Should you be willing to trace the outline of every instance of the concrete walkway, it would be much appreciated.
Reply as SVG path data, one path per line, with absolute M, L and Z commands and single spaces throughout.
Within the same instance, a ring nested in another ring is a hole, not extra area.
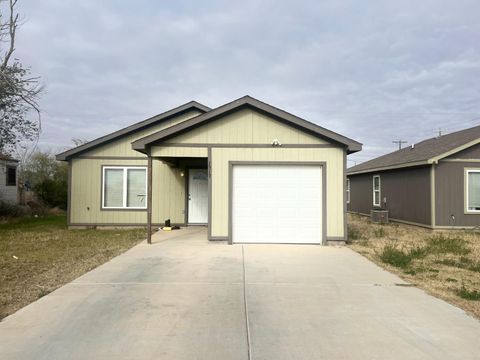
M 205 228 L 189 228 L 179 231 L 155 235 L 152 247 L 143 243 L 12 315 L 0 322 L 0 359 L 276 359 L 478 359 L 480 355 L 480 322 L 468 316 L 461 310 L 412 287 L 398 286 L 402 281 L 347 248 L 283 245 L 229 245 L 207 241 Z

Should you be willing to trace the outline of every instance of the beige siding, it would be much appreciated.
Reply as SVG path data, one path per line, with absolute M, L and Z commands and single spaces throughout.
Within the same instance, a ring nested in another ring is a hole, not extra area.
M 271 144 L 274 139 L 278 139 L 283 144 L 326 144 L 326 141 L 320 139 L 288 125 L 282 123 L 250 109 L 244 109 L 225 116 L 223 119 L 216 120 L 190 131 L 168 140 L 167 143 L 222 143 L 245 144 Z
M 184 114 L 174 117 L 159 124 L 133 133 L 94 149 L 81 154 L 81 156 L 100 156 L 137 157 L 144 157 L 145 155 L 137 151 L 131 149 L 131 144 L 132 142 L 138 139 L 159 131 L 171 126 L 179 123 L 200 114 L 199 110 L 193 110 Z
M 146 211 L 112 210 L 101 210 L 101 195 L 102 165 L 130 166 L 135 165 L 147 165 L 147 160 L 108 160 L 86 159 L 73 159 L 72 163 L 71 198 L 71 214 L 70 223 L 75 224 L 146 224 Z M 185 188 L 185 181 L 178 170 L 173 169 L 157 160 L 153 160 L 153 207 L 153 223 L 161 223 L 169 217 L 173 223 L 184 223 Z
M 153 146 L 151 149 L 151 155 L 154 157 L 202 157 L 206 158 L 208 155 L 208 151 L 206 147 L 169 147 Z
M 296 161 L 301 162 L 318 161 L 327 162 L 327 205 L 326 216 L 327 220 L 326 229 L 327 237 L 344 237 L 344 209 L 343 205 L 344 197 L 343 189 L 344 171 L 344 150 L 337 148 L 311 148 L 307 149 L 277 148 L 213 148 L 211 161 L 212 169 L 212 236 L 224 237 L 228 236 L 229 182 L 229 161 Z
M 283 144 L 328 145 L 326 141 L 313 136 L 249 109 L 244 109 L 202 126 L 168 140 L 169 143 L 181 143 L 186 146 L 156 146 L 152 148 L 152 155 L 156 157 L 208 157 L 208 147 L 191 146 L 187 144 L 217 144 L 218 147 L 211 147 L 211 184 L 212 188 L 211 233 L 213 237 L 228 237 L 229 181 L 229 161 L 265 161 L 326 162 L 327 174 L 326 182 L 327 192 L 326 229 L 327 237 L 344 238 L 344 159 L 345 153 L 342 148 L 334 147 L 291 148 L 285 147 L 232 147 L 232 144 L 246 145 L 251 144 L 270 144 L 276 138 Z M 192 112 L 158 126 L 139 132 L 93 150 L 81 155 L 109 157 L 143 157 L 143 159 L 133 160 L 72 159 L 71 224 L 137 224 L 142 225 L 146 223 L 146 211 L 108 210 L 101 210 L 101 177 L 102 165 L 146 165 L 147 161 L 143 154 L 131 150 L 131 142 L 139 138 L 196 115 Z M 153 165 L 153 223 L 160 223 L 169 218 L 175 223 L 183 223 L 185 215 L 185 178 L 181 176 L 181 169 L 173 169 L 155 159 Z M 229 144 L 231 147 L 219 147 L 218 144 Z

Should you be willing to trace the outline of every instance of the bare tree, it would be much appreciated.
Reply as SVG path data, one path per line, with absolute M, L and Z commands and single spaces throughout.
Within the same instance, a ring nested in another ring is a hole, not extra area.
M 42 88 L 39 82 L 39 77 L 31 76 L 30 68 L 23 65 L 14 55 L 16 43 L 16 33 L 20 23 L 20 16 L 16 9 L 19 0 L 0 0 L 0 152 L 12 152 L 19 147 L 27 148 L 29 143 L 33 153 L 41 131 L 41 115 L 38 101 Z M 32 111 L 36 116 L 31 117 Z M 25 148 L 22 152 L 26 153 Z

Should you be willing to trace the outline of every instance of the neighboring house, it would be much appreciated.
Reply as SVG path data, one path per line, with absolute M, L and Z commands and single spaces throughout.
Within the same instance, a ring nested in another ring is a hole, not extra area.
M 18 204 L 18 196 L 17 173 L 18 161 L 7 155 L 0 154 L 0 202 L 11 204 Z
M 313 243 L 342 242 L 346 240 L 346 208 L 345 204 L 346 155 L 361 150 L 361 144 L 250 97 L 246 96 L 212 110 L 196 102 L 191 102 L 58 155 L 56 159 L 69 162 L 69 196 L 68 217 L 69 227 L 81 227 L 162 225 L 167 218 L 172 224 L 187 225 L 208 225 L 208 240 L 227 240 L 233 242 Z
M 348 179 L 347 194 L 349 211 L 362 214 L 370 214 L 371 208 L 388 208 L 390 219 L 398 221 L 437 229 L 468 228 L 480 226 L 480 126 L 467 129 L 426 140 L 408 147 L 349 168 L 347 172 Z

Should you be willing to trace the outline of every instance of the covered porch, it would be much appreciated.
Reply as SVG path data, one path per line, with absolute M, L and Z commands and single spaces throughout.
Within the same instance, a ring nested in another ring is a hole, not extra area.
M 198 225 L 209 226 L 209 166 L 208 157 L 198 156 L 199 157 L 189 156 L 169 156 L 151 151 L 152 155 L 148 154 L 147 177 L 147 242 L 152 244 L 153 222 L 155 207 L 153 202 L 164 199 L 163 192 L 173 190 L 164 188 L 161 184 L 163 176 L 169 176 L 177 179 L 181 182 L 182 190 L 182 194 L 176 194 L 168 196 L 168 199 L 177 198 L 181 197 L 184 204 L 183 211 L 183 220 L 180 224 L 185 226 Z M 167 175 L 164 170 L 161 174 L 155 174 L 155 162 L 163 163 L 168 168 Z M 152 196 L 156 191 L 160 193 L 156 196 Z M 173 223 L 178 223 L 178 221 L 173 221 Z

